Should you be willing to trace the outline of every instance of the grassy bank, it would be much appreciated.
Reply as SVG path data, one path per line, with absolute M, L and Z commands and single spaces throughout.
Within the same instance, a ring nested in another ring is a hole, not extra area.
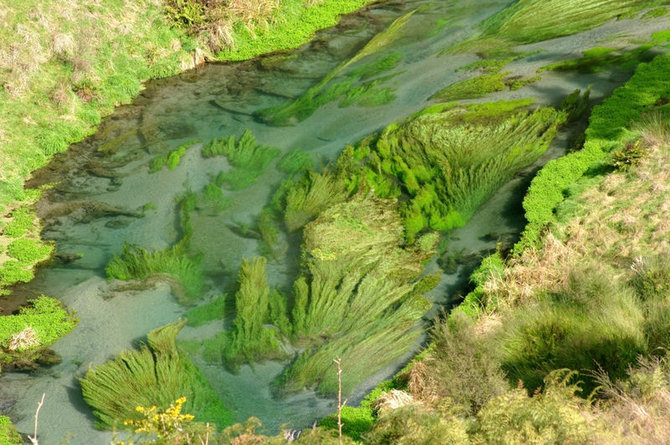
M 3 26 L 0 30 L 0 67 L 3 87 L 0 91 L 0 294 L 14 283 L 32 279 L 32 267 L 51 253 L 39 240 L 40 227 L 30 208 L 38 196 L 37 192 L 24 190 L 23 182 L 30 172 L 46 164 L 51 156 L 93 132 L 103 116 L 110 114 L 117 105 L 128 102 L 139 93 L 145 80 L 169 76 L 190 68 L 207 58 L 218 61 L 247 59 L 268 52 L 291 49 L 308 41 L 316 30 L 336 24 L 340 14 L 351 12 L 368 4 L 370 0 L 325 1 L 305 3 L 301 0 L 284 0 L 271 7 L 260 7 L 262 2 L 229 2 L 226 11 L 209 11 L 198 1 L 176 2 L 157 0 L 113 0 L 91 5 L 62 1 L 28 0 L 0 7 L 0 16 Z M 17 239 L 32 239 L 31 254 L 19 261 L 7 247 Z M 212 27 L 192 22 L 198 17 L 188 15 L 186 8 L 190 3 Z M 207 19 L 206 14 L 218 13 L 218 22 Z M 183 6 L 175 9 L 177 2 Z

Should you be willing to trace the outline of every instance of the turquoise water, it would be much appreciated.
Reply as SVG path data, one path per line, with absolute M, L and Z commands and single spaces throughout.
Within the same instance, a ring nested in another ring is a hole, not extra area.
M 192 144 L 177 167 L 149 174 L 149 165 L 153 158 L 191 140 L 236 135 L 250 129 L 261 143 L 279 148 L 284 153 L 297 148 L 306 151 L 317 166 L 335 157 L 342 148 L 431 104 L 427 98 L 447 85 L 471 75 L 457 68 L 477 60 L 476 54 L 438 56 L 441 50 L 474 34 L 474 25 L 508 4 L 508 0 L 483 2 L 416 1 L 383 5 L 344 18 L 338 27 L 321 32 L 314 41 L 283 58 L 265 58 L 243 63 L 207 65 L 174 78 L 152 81 L 132 104 L 122 106 L 102 124 L 97 134 L 78 144 L 35 175 L 32 186 L 58 182 L 39 203 L 38 210 L 45 223 L 44 238 L 56 241 L 59 253 L 81 255 L 80 259 L 40 270 L 36 280 L 18 290 L 20 295 L 48 294 L 62 299 L 82 319 L 74 332 L 53 346 L 64 362 L 32 375 L 11 373 L 2 376 L 1 396 L 17 400 L 9 413 L 22 431 L 31 431 L 34 410 L 43 392 L 47 401 L 39 416 L 43 443 L 57 443 L 65 437 L 73 444 L 108 443 L 112 433 L 93 430 L 93 417 L 81 397 L 77 381 L 89 367 L 100 364 L 141 340 L 148 331 L 178 319 L 187 309 L 177 303 L 168 285 L 159 283 L 148 288 L 133 288 L 104 279 L 105 264 L 128 242 L 150 249 L 164 249 L 180 239 L 175 199 L 186 191 L 201 191 L 215 174 L 230 168 L 224 157 L 205 159 L 200 155 L 200 143 Z M 340 76 L 396 51 L 402 58 L 381 86 L 393 88 L 396 99 L 389 104 L 373 107 L 326 105 L 301 122 L 285 127 L 271 127 L 254 119 L 253 112 L 298 97 L 362 47 L 393 20 L 418 7 L 397 39 L 374 55 L 351 65 Z M 260 210 L 266 205 L 284 175 L 277 169 L 274 161 L 252 187 L 237 191 L 223 191 L 232 203 L 223 211 L 205 207 L 193 213 L 192 252 L 202 253 L 206 281 L 203 302 L 232 286 L 240 260 L 259 255 L 258 239 L 241 237 L 234 226 L 254 223 Z M 270 396 L 270 384 L 286 363 L 266 362 L 231 375 L 219 364 L 206 364 L 197 356 L 193 357 L 238 422 L 257 415 L 270 432 L 289 422 L 293 428 L 304 428 L 333 410 L 334 402 L 306 391 L 278 401 Z M 539 165 L 565 151 L 572 128 L 561 133 L 545 157 L 501 189 L 474 217 L 468 225 L 450 234 L 449 251 L 471 259 L 447 275 L 431 296 L 437 304 L 429 319 L 440 306 L 453 304 L 475 262 L 501 238 L 512 243 L 524 224 L 520 204 L 525 185 Z M 493 98 L 535 97 L 537 104 L 553 104 L 576 88 L 593 87 L 592 97 L 597 101 L 626 79 L 628 72 L 602 72 L 590 75 L 547 73 L 541 81 L 517 91 L 494 94 Z M 516 74 L 526 74 L 632 28 L 630 22 L 615 22 L 590 32 L 523 48 L 527 50 L 552 49 L 512 63 L 507 69 Z M 284 260 L 268 264 L 269 283 L 283 287 L 295 277 L 299 246 L 292 243 Z M 211 337 L 230 323 L 227 319 L 196 328 L 185 328 L 179 339 L 192 341 Z M 391 375 L 415 351 L 409 351 L 404 358 L 386 368 L 357 388 L 351 403 L 381 380 Z M 660 22 L 646 21 L 630 39 L 661 26 Z

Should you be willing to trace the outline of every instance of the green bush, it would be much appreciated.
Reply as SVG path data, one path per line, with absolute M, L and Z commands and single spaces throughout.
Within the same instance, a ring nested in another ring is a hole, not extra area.
M 553 370 L 563 368 L 579 371 L 584 380 L 583 395 L 588 395 L 596 385 L 590 372 L 602 370 L 614 378 L 623 378 L 629 366 L 647 349 L 644 333 L 644 315 L 636 299 L 629 290 L 614 283 L 608 275 L 597 269 L 587 267 L 583 270 L 575 270 L 563 290 L 547 298 L 535 307 L 516 311 L 516 315 L 505 323 L 503 346 L 504 354 L 502 367 L 507 373 L 512 384 L 522 379 L 526 388 L 532 391 L 542 384 L 543 379 Z

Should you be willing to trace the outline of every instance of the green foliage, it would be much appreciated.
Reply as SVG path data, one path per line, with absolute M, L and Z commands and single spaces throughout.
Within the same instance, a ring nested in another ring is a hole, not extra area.
M 262 359 L 283 357 L 283 353 L 280 346 L 280 339 L 276 331 L 265 326 L 269 322 L 280 320 L 280 324 L 286 325 L 285 302 L 273 303 L 272 300 L 283 299 L 281 295 L 275 292 L 271 293 L 266 281 L 266 259 L 261 256 L 250 261 L 244 260 L 240 266 L 238 279 L 239 287 L 235 295 L 235 307 L 236 315 L 233 323 L 233 327 L 228 333 L 228 340 L 225 345 L 223 355 L 226 364 L 233 369 L 244 363 L 250 363 Z
M 225 293 L 216 297 L 207 303 L 190 309 L 184 316 L 187 321 L 187 325 L 194 327 L 200 326 L 214 320 L 219 320 L 223 319 L 225 306 Z
M 151 252 L 139 247 L 124 242 L 123 252 L 111 259 L 105 270 L 108 278 L 127 281 L 132 279 L 139 280 L 144 280 L 150 277 L 165 275 L 180 285 L 172 288 L 181 304 L 191 304 L 199 298 L 203 284 L 203 277 L 199 258 L 193 258 L 188 256 L 183 243 L 158 251 Z M 169 281 L 173 286 L 175 282 Z
M 271 161 L 280 154 L 280 150 L 274 147 L 265 146 L 257 143 L 251 131 L 247 130 L 236 140 L 234 136 L 227 138 L 221 138 L 212 140 L 203 147 L 202 153 L 204 157 L 221 156 L 226 156 L 231 165 L 235 168 L 230 171 L 220 173 L 216 180 L 217 186 L 225 185 L 234 190 L 244 189 L 254 183 L 263 172 Z
M 471 274 L 470 281 L 476 286 L 471 292 L 467 294 L 464 300 L 454 311 L 463 313 L 472 317 L 476 317 L 483 310 L 487 311 L 494 310 L 498 303 L 494 296 L 484 291 L 484 286 L 491 278 L 502 278 L 505 268 L 505 264 L 503 259 L 499 252 L 496 253 L 483 259 L 481 265 Z
M 215 423 L 220 427 L 230 424 L 232 419 L 230 413 L 223 405 L 199 370 L 175 344 L 175 337 L 186 322 L 182 321 L 156 329 L 147 335 L 148 345 L 141 345 L 139 349 L 123 351 L 113 360 L 88 370 L 84 378 L 80 379 L 84 400 L 91 406 L 101 428 L 124 428 L 123 420 L 140 420 L 143 415 L 134 408 L 138 406 L 148 407 L 155 406 L 165 411 L 179 397 L 186 397 L 185 410 L 194 414 L 199 421 Z
M 349 392 L 359 383 L 388 363 L 402 355 L 414 341 L 419 333 L 414 327 L 430 305 L 423 295 L 426 290 L 421 280 L 417 281 L 422 269 L 421 263 L 430 256 L 437 237 L 420 244 L 430 250 L 423 250 L 417 247 L 405 249 L 401 247 L 403 229 L 393 201 L 377 198 L 372 195 L 359 194 L 346 202 L 331 206 L 304 228 L 305 256 L 303 267 L 305 271 L 294 284 L 293 333 L 304 344 L 310 345 L 286 371 L 279 382 L 282 390 L 291 391 L 316 385 L 320 393 L 333 394 L 337 389 L 337 380 L 332 361 L 333 357 L 341 357 L 344 371 L 342 377 L 343 392 Z
M 572 382 L 575 375 L 567 370 L 557 370 L 548 375 L 544 381 L 545 387 L 544 391 L 531 397 L 523 388 L 514 389 L 490 401 L 477 415 L 477 421 L 472 435 L 475 443 L 504 444 L 515 443 L 594 443 L 595 431 L 582 413 L 587 407 L 587 402 L 574 396 L 581 388 Z
M 467 432 L 467 423 L 463 420 L 452 416 L 448 417 L 429 411 L 417 404 L 410 404 L 380 415 L 372 431 L 364 435 L 365 443 L 377 445 L 387 444 L 414 445 L 429 445 L 439 443 L 459 445 L 465 445 L 470 443 Z
M 26 264 L 33 264 L 44 259 L 48 258 L 53 249 L 52 246 L 45 244 L 38 240 L 27 238 L 20 238 L 11 242 L 7 247 L 7 254 L 11 257 L 16 259 L 20 262 Z
M 33 350 L 40 350 L 48 347 L 67 334 L 75 327 L 78 321 L 74 316 L 66 311 L 57 299 L 41 296 L 36 299 L 28 301 L 29 305 L 20 309 L 19 313 L 15 315 L 0 316 L 0 347 L 8 348 L 12 337 L 27 328 L 32 328 L 36 335 L 36 343 L 18 347 L 18 351 Z
M 542 230 L 548 223 L 554 220 L 554 210 L 564 199 L 564 190 L 584 175 L 591 167 L 604 161 L 610 151 L 630 139 L 629 124 L 647 111 L 662 98 L 670 95 L 670 87 L 666 81 L 665 75 L 670 69 L 670 56 L 664 54 L 658 56 L 649 64 L 641 64 L 631 79 L 623 86 L 615 90 L 610 98 L 594 108 L 586 132 L 586 139 L 583 149 L 546 164 L 533 180 L 523 203 L 526 218 L 528 222 L 521 240 L 515 247 L 515 252 L 521 252 L 524 248 L 536 245 Z
M 569 281 L 563 290 L 541 302 L 535 307 L 520 311 L 506 324 L 507 334 L 504 343 L 503 367 L 512 382 L 523 381 L 526 388 L 533 391 L 553 369 L 567 368 L 579 371 L 584 381 L 584 395 L 588 395 L 595 386 L 592 375 L 588 371 L 602 370 L 614 378 L 623 378 L 629 366 L 634 363 L 639 354 L 647 352 L 643 329 L 644 316 L 634 297 L 628 289 L 618 287 L 604 272 L 591 268 L 572 271 Z
M 311 166 L 311 158 L 308 152 L 296 149 L 297 150 L 292 150 L 284 155 L 277 163 L 277 168 L 282 172 L 288 174 L 295 174 L 301 171 L 309 169 Z
M 3 235 L 13 238 L 21 237 L 28 233 L 35 225 L 36 215 L 26 206 L 21 206 L 12 212 L 10 221 L 2 230 Z
M 9 418 L 5 416 L 0 416 L 0 445 L 20 445 L 24 443 L 22 438 Z
M 350 437 L 355 440 L 361 440 L 362 435 L 371 429 L 376 419 L 374 418 L 372 409 L 368 407 L 353 407 L 344 405 L 341 411 L 341 420 L 343 424 L 342 430 L 343 434 Z M 332 414 L 319 422 L 319 426 L 331 430 L 337 430 L 338 427 L 336 414 Z
M 30 266 L 15 260 L 11 260 L 4 262 L 0 268 L 0 293 L 4 292 L 4 287 L 20 282 L 29 282 L 34 276 L 33 270 Z

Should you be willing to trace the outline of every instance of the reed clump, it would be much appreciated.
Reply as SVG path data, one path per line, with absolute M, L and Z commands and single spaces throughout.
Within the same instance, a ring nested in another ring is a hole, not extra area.
M 142 414 L 136 410 L 137 406 L 149 407 L 156 406 L 164 411 L 176 400 L 182 397 L 187 398 L 183 408 L 188 412 L 194 414 L 199 421 L 213 423 L 221 427 L 230 424 L 232 419 L 230 412 L 224 407 L 201 372 L 175 344 L 176 336 L 184 325 L 185 321 L 180 321 L 154 330 L 147 335 L 147 343 L 134 350 L 124 350 L 114 360 L 90 369 L 80 381 L 84 400 L 92 407 L 100 428 L 128 428 L 124 424 L 124 420 L 142 420 Z

